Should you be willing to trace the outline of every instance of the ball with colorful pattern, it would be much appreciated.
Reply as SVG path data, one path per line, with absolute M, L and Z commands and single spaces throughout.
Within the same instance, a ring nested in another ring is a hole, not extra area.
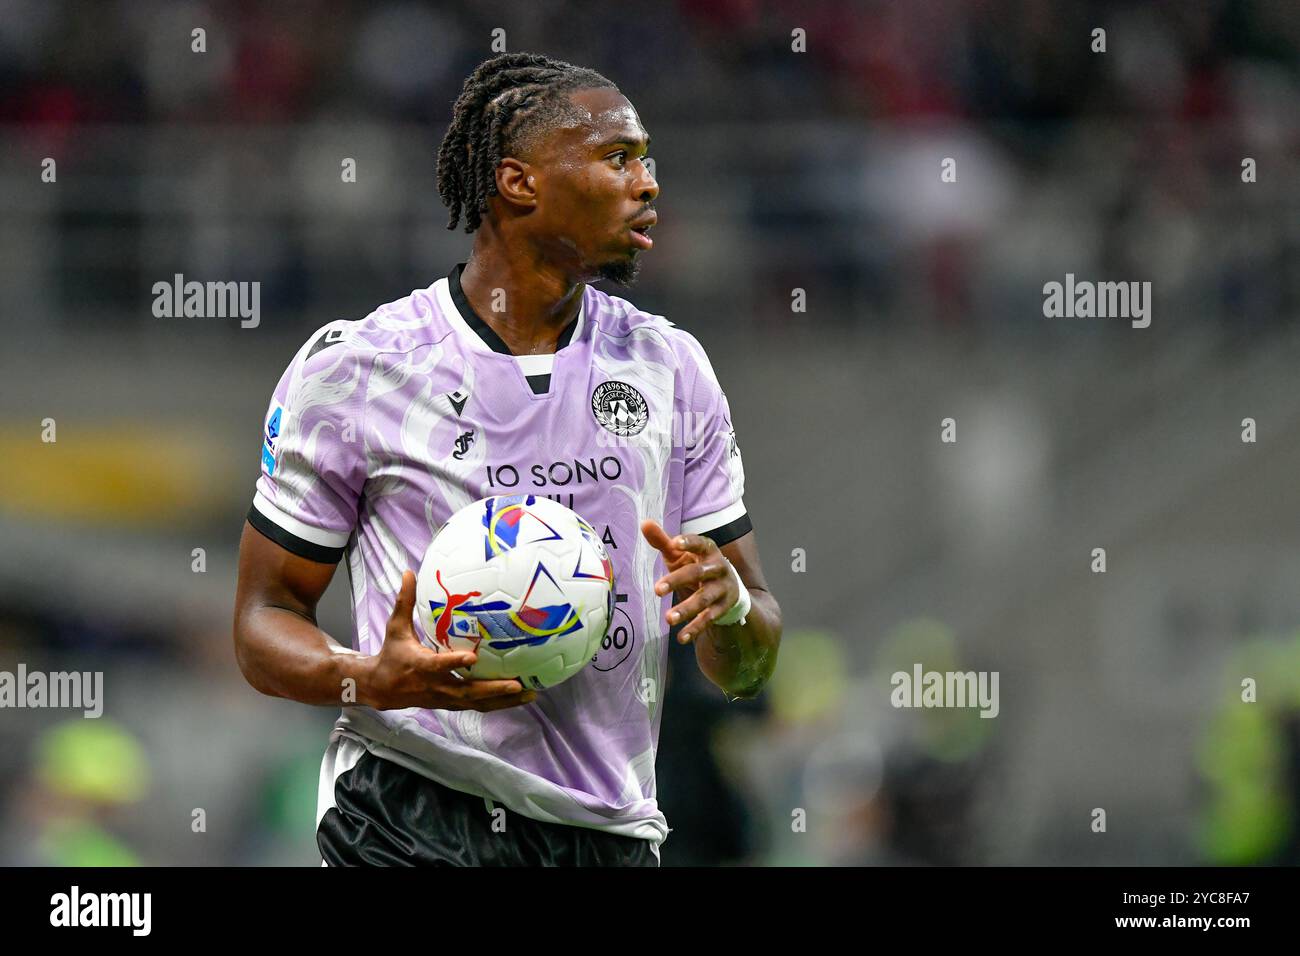
M 487 679 L 517 678 L 534 690 L 557 685 L 582 670 L 599 649 L 614 612 L 614 575 L 612 563 L 597 531 L 577 513 L 549 498 L 530 494 L 489 496 L 454 513 L 430 542 L 417 576 L 416 630 L 425 644 L 438 651 L 476 649 L 479 658 L 472 668 L 457 671 L 464 676 Z

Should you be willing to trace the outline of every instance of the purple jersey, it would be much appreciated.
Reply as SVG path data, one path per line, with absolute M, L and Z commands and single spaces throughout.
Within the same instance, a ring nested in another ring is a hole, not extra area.
M 662 843 L 669 830 L 657 804 L 654 771 L 668 644 L 664 615 L 673 596 L 656 597 L 652 583 L 665 571 L 659 553 L 642 538 L 639 523 L 652 517 L 668 531 L 705 533 L 722 545 L 751 530 L 743 499 L 743 468 L 726 399 L 703 348 L 689 332 L 586 285 L 579 314 L 564 332 L 555 354 L 515 356 L 467 303 L 460 285 L 461 263 L 451 275 L 354 321 L 333 321 L 311 337 L 293 359 L 274 392 L 266 420 L 260 476 L 249 520 L 258 530 L 295 554 L 326 563 L 347 557 L 354 623 L 352 649 L 367 656 L 378 653 L 404 570 L 417 570 L 436 531 L 460 508 L 492 494 L 529 493 L 551 497 L 582 515 L 600 534 L 615 568 L 616 602 L 608 643 L 582 671 L 529 704 L 494 712 L 345 707 L 334 732 L 448 786 L 473 793 L 534 819 L 594 828 Z M 327 768 L 321 794 L 323 803 L 339 768 Z

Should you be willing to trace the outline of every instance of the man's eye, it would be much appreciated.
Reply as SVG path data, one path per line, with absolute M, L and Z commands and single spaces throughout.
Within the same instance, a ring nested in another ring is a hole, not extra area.
M 621 150 L 611 155 L 610 159 L 622 160 L 616 164 L 621 168 L 626 167 L 629 155 L 627 150 Z M 648 166 L 650 159 L 648 154 L 643 157 L 639 157 L 642 162 Z

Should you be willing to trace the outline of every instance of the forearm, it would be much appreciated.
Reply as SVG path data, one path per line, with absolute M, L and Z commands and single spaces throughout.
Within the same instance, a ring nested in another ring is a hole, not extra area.
M 364 703 L 365 674 L 374 660 L 336 643 L 310 619 L 290 609 L 264 605 L 249 610 L 236 620 L 235 638 L 237 659 L 242 672 L 251 685 L 261 693 L 313 705 L 340 706 L 346 703 Z
M 746 618 L 746 623 L 727 626 L 709 625 L 695 640 L 697 663 L 704 675 L 733 699 L 755 697 L 770 678 L 775 668 L 782 630 L 781 610 L 774 597 L 764 589 L 750 588 L 752 606 Z

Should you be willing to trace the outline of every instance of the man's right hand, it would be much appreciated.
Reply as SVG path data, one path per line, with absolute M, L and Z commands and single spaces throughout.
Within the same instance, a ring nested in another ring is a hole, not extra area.
M 424 645 L 415 632 L 413 621 L 416 590 L 416 575 L 407 569 L 404 574 L 393 612 L 387 624 L 385 638 L 379 654 L 366 659 L 369 664 L 357 686 L 358 703 L 381 710 L 416 707 L 427 709 L 493 711 L 528 703 L 536 698 L 536 692 L 524 689 L 520 680 L 464 679 L 453 673 L 454 669 L 473 665 L 477 659 L 476 651 L 436 651 Z

